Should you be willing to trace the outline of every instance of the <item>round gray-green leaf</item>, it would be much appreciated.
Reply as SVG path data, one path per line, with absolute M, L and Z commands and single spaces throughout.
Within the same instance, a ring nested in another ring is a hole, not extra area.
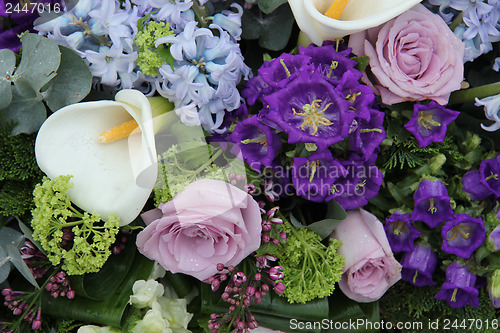
M 79 102 L 89 94 L 91 88 L 92 78 L 92 74 L 88 66 L 78 54 L 72 50 L 63 46 L 59 46 L 61 54 L 61 62 L 57 71 L 57 75 L 49 84 L 50 86 L 43 94 L 44 99 L 50 109 L 54 112 L 67 105 Z
M 41 101 L 33 100 L 21 100 L 19 101 L 15 100 L 4 110 L 0 111 L 0 114 L 3 120 L 11 120 L 17 125 L 12 129 L 11 135 L 16 135 L 22 133 L 30 134 L 35 133 L 46 119 L 46 109 L 44 105 Z
M 12 97 L 11 82 L 10 77 L 14 70 L 16 61 L 14 52 L 8 49 L 0 49 L 0 110 L 6 108 L 10 104 Z
M 54 42 L 47 38 L 33 33 L 28 33 L 22 37 L 22 49 L 23 51 L 21 61 L 13 76 L 14 84 L 17 78 L 21 78 L 29 82 L 34 91 L 39 92 L 41 88 L 56 76 L 56 72 L 60 64 L 60 60 L 61 56 L 58 45 Z
M 8 259 L 7 254 L 0 246 L 0 283 L 3 283 L 8 277 L 10 273 L 11 266 L 9 258 Z

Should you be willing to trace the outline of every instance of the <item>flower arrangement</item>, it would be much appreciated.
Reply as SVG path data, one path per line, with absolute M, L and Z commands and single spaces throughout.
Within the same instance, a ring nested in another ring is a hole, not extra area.
M 500 141 L 496 132 L 500 127 L 500 0 L 367 1 L 363 0 L 218 1 L 212 0 L 6 0 L 0 2 L 0 278 L 3 302 L 0 314 L 0 332 L 133 332 L 326 332 L 330 331 L 387 332 L 498 331 L 500 303 Z

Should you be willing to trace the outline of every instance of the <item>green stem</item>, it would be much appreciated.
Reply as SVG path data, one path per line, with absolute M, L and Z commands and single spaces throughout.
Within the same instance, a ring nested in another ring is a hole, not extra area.
M 451 31 L 454 31 L 463 21 L 463 12 L 460 12 L 460 14 L 456 16 L 456 17 L 453 21 L 449 27 Z
M 195 17 L 202 27 L 208 28 L 209 24 L 207 18 L 211 16 L 206 7 L 207 6 L 201 6 L 198 0 L 194 0 L 193 3 L 192 8 L 195 14 Z
M 452 93 L 449 100 L 450 105 L 467 103 L 471 103 L 475 102 L 475 98 L 481 99 L 487 97 L 495 95 L 500 94 L 500 81 L 495 83 L 494 83 L 473 88 L 463 90 L 459 90 Z

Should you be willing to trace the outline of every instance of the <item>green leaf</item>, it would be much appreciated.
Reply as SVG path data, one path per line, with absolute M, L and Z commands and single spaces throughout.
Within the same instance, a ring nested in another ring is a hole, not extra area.
M 306 228 L 314 232 L 320 236 L 322 240 L 323 239 L 327 238 L 335 229 L 342 221 L 338 220 L 330 219 L 323 219 L 325 220 L 318 221 L 307 226 Z
M 327 209 L 326 218 L 329 219 L 340 220 L 340 221 L 344 220 L 347 216 L 347 214 L 340 204 L 334 200 L 330 200 L 327 204 Z
M 61 54 L 61 60 L 59 68 L 57 70 L 57 76 L 49 82 L 50 87 L 42 94 L 48 106 L 54 112 L 67 105 L 79 102 L 90 92 L 92 80 L 92 74 L 88 66 L 78 54 L 72 50 L 63 46 L 59 46 Z
M 0 49 L 0 110 L 6 108 L 10 103 L 12 98 L 11 83 L 10 77 L 15 67 L 16 61 L 14 52 L 8 49 Z
M 29 239 L 38 249 L 39 250 L 45 254 L 45 250 L 43 248 L 40 243 L 33 238 L 33 231 L 29 228 L 16 216 L 20 230 L 21 230 L 25 237 Z
M 294 22 L 294 17 L 288 4 L 283 4 L 271 13 L 269 14 L 265 14 L 259 10 L 258 6 L 255 6 L 249 10 L 245 10 L 242 19 L 242 38 L 247 39 L 259 39 L 259 45 L 264 48 L 275 51 L 282 50 L 288 43 Z
M 375 313 L 378 309 L 378 302 L 373 303 L 369 303 L 362 305 L 348 298 L 341 292 L 337 290 L 330 298 L 329 301 L 330 308 L 329 319 L 334 322 L 346 322 L 353 321 L 355 322 L 359 319 L 367 320 L 378 323 L 379 315 Z M 370 330 L 368 325 L 361 325 L 354 329 L 345 329 L 335 330 L 335 332 L 350 332 L 354 333 L 371 332 L 375 332 L 378 330 Z
M 361 72 L 364 72 L 369 63 L 370 58 L 367 56 L 358 56 L 351 58 L 356 61 L 357 61 L 357 65 L 354 67 Z
M 117 255 L 110 256 L 99 272 L 80 275 L 70 277 L 71 286 L 79 296 L 85 297 L 95 300 L 104 300 L 109 297 L 110 294 L 114 293 L 125 278 L 126 273 L 129 271 L 134 259 L 136 252 L 135 244 L 129 241 L 124 251 Z
M 11 267 L 10 266 L 10 261 L 2 247 L 0 247 L 0 283 L 3 283 L 8 277 L 9 276 Z
M 137 253 L 131 266 L 129 271 L 123 275 L 125 279 L 119 286 L 114 293 L 109 293 L 107 299 L 99 301 L 77 296 L 72 300 L 60 297 L 55 299 L 47 292 L 42 293 L 42 306 L 45 314 L 63 318 L 76 320 L 101 325 L 106 325 L 114 327 L 121 327 L 123 319 L 132 291 L 132 287 L 135 281 L 148 278 L 153 266 L 154 262 Z
M 296 218 L 295 217 L 293 214 L 290 214 L 290 221 L 293 226 L 297 228 L 303 228 L 306 226 L 304 225 Z
M 319 321 L 328 317 L 329 309 L 328 298 L 317 299 L 303 304 L 289 304 L 286 299 L 273 293 L 269 293 L 262 297 L 262 304 L 252 304 L 250 309 L 260 326 L 272 328 L 277 330 L 290 331 L 290 320 L 293 319 L 308 321 Z M 208 315 L 212 313 L 226 313 L 229 305 L 221 300 L 221 292 L 212 292 L 209 284 L 202 284 L 201 289 L 201 314 Z
M 28 33 L 22 37 L 22 57 L 19 66 L 13 75 L 14 83 L 16 84 L 17 79 L 21 78 L 29 82 L 34 91 L 39 92 L 42 87 L 55 77 L 58 68 L 60 64 L 60 59 L 61 57 L 58 45 L 49 39 L 33 33 Z
M 8 244 L 13 245 L 17 247 L 23 242 L 25 238 L 23 234 L 11 228 L 7 227 L 4 227 L 0 229 L 0 247 L 4 247 L 5 248 Z
M 40 288 L 35 279 L 31 271 L 22 258 L 20 253 L 17 247 L 13 246 L 15 245 L 8 245 L 6 246 L 7 252 L 10 259 L 10 260 L 17 269 L 30 283 L 38 289 L 40 289 Z
M 262 12 L 266 13 L 264 14 L 269 14 L 275 10 L 277 8 L 283 4 L 287 2 L 287 0 L 258 0 L 258 6 Z
M 16 135 L 22 133 L 30 134 L 35 133 L 46 119 L 46 109 L 42 102 L 35 100 L 13 100 L 11 104 L 7 108 L 0 112 L 0 114 L 2 121 L 13 121 L 17 125 L 12 129 L 11 135 Z

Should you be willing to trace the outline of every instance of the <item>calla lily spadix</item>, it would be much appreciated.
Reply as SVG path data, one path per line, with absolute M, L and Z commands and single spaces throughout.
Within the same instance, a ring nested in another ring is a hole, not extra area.
M 421 2 L 421 0 L 350 0 L 339 19 L 334 19 L 325 15 L 333 1 L 331 0 L 288 0 L 294 16 L 300 28 L 314 44 L 321 45 L 324 40 L 334 40 L 338 38 L 381 25 Z
M 157 158 L 155 145 L 152 107 L 147 97 L 137 90 L 122 90 L 116 94 L 114 102 L 109 100 L 79 103 L 64 107 L 49 117 L 43 124 L 36 139 L 35 152 L 38 165 L 51 179 L 60 175 L 72 175 L 71 181 L 75 185 L 69 192 L 70 200 L 81 209 L 99 214 L 105 220 L 109 214 L 116 214 L 120 219 L 120 225 L 125 225 L 133 221 L 141 211 L 153 188 L 157 178 Z M 133 118 L 141 129 L 131 134 L 129 138 L 102 145 L 98 140 L 100 134 Z

